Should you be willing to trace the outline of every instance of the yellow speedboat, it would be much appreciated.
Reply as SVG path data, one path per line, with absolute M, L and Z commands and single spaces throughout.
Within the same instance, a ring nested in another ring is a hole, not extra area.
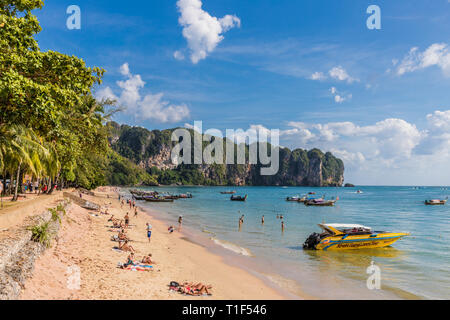
M 343 250 L 369 248 L 377 248 L 389 246 L 401 238 L 410 234 L 408 233 L 396 233 L 381 231 L 372 231 L 371 228 L 356 224 L 319 224 L 319 226 L 324 231 L 320 234 L 316 233 L 311 234 L 306 240 L 303 246 L 304 249 L 327 250 Z

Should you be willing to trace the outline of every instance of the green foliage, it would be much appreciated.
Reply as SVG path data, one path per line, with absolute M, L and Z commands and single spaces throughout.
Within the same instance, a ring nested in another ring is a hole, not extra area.
M 148 173 L 143 169 L 139 167 L 128 159 L 124 158 L 113 151 L 109 155 L 109 160 L 108 165 L 106 171 L 106 178 L 107 184 L 112 185 L 126 186 L 143 185 L 158 185 L 158 183 L 154 176 Z
M 50 231 L 50 221 L 48 222 L 42 223 L 38 225 L 34 226 L 29 229 L 32 233 L 32 238 L 31 236 L 32 241 L 38 242 L 47 247 L 49 247 L 51 242 L 51 239 L 52 235 Z
M 49 213 L 50 212 L 52 216 L 51 215 L 51 220 L 54 222 L 59 221 L 57 222 L 61 223 L 61 218 L 58 211 L 56 210 L 58 209 L 49 209 Z
M 64 214 L 65 216 L 66 212 L 64 204 L 61 203 L 57 205 L 56 210 L 56 211 Z

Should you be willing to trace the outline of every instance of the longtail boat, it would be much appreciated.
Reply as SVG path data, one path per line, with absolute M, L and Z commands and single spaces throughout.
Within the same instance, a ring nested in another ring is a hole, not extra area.
M 185 194 L 181 194 L 177 196 L 181 199 L 188 199 L 193 198 L 193 195 L 191 193 L 187 193 Z
M 145 196 L 144 199 L 145 201 L 152 202 L 174 202 L 174 200 L 172 199 L 167 199 L 163 197 L 153 197 Z
M 337 201 L 338 200 L 333 200 L 315 199 L 308 199 L 310 200 L 305 200 L 304 204 L 307 206 L 334 206 Z
M 389 246 L 403 237 L 409 235 L 409 233 L 395 233 L 383 231 L 372 231 L 371 228 L 356 224 L 319 224 L 318 226 L 322 229 L 323 233 L 314 233 L 309 236 L 303 245 L 303 249 L 324 250 L 340 250 L 374 248 L 379 248 Z
M 224 191 L 219 193 L 223 194 L 234 194 L 237 192 L 235 191 Z
M 291 197 L 288 197 L 287 196 L 286 201 L 293 202 L 298 202 L 303 203 L 308 200 L 307 199 L 306 197 L 295 196 Z
M 444 200 L 439 199 L 425 200 L 425 205 L 445 205 L 448 199 L 448 198 Z
M 246 194 L 244 197 L 240 196 L 233 196 L 235 195 L 231 196 L 230 200 L 233 201 L 246 201 L 248 196 Z

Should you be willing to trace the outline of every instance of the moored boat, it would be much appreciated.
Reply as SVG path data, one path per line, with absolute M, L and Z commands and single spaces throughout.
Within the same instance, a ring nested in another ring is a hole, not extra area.
M 319 226 L 323 232 L 321 233 L 313 233 L 308 237 L 303 245 L 303 249 L 324 250 L 344 250 L 370 248 L 379 248 L 389 246 L 403 237 L 409 235 L 409 233 L 397 233 L 382 231 L 374 231 L 369 227 L 356 224 L 319 224 Z
M 304 204 L 307 206 L 334 206 L 337 201 L 338 200 L 325 200 L 322 198 L 318 199 L 308 199 L 304 201 Z
M 193 195 L 190 193 L 185 193 L 187 194 L 182 194 L 178 195 L 178 198 L 181 199 L 188 199 L 193 198 Z
M 245 197 L 239 196 L 233 196 L 235 195 L 231 196 L 230 200 L 233 201 L 246 201 L 248 196 L 248 195 L 243 196 Z
M 174 199 L 167 199 L 164 197 L 159 197 L 145 196 L 144 199 L 145 201 L 152 202 L 174 202 Z
M 425 200 L 425 205 L 445 205 L 448 199 L 449 198 L 442 200 L 441 199 L 437 199 Z
M 129 192 L 134 196 L 142 197 L 143 196 L 157 196 L 158 194 L 158 192 L 154 191 L 148 191 L 138 190 L 134 189 L 136 190 L 130 190 Z
M 234 194 L 237 192 L 235 191 L 224 191 L 219 193 L 223 194 Z
M 299 202 L 303 203 L 308 200 L 307 199 L 306 197 L 295 196 L 291 197 L 288 197 L 287 196 L 286 201 L 291 202 Z

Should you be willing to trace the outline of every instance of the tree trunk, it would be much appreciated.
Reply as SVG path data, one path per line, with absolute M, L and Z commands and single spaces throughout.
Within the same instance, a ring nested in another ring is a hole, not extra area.
M 52 178 L 50 178 L 52 177 L 48 178 L 47 187 L 47 189 L 45 193 L 48 194 L 50 194 L 50 191 L 52 183 Z
M 22 182 L 23 180 L 24 174 L 23 170 L 21 173 L 20 171 L 20 175 L 19 180 L 21 183 L 19 184 L 18 193 L 22 194 L 23 193 L 24 193 Z
M 22 160 L 21 162 L 20 160 L 19 165 L 17 171 L 16 179 L 16 183 L 15 187 L 14 196 L 12 200 L 13 201 L 17 201 L 18 199 L 18 190 L 19 184 L 20 172 Z
M 2 193 L 5 197 L 6 195 L 7 188 L 6 186 L 7 174 L 5 169 L 3 177 L 3 189 Z
M 51 183 L 51 188 L 49 192 L 50 195 L 53 191 L 56 185 L 58 185 L 58 182 L 60 177 L 60 173 L 59 171 L 56 177 L 53 181 L 53 183 Z
M 3 208 L 3 198 L 6 193 L 6 171 L 4 171 L 3 176 L 3 185 L 2 185 L 3 187 L 0 195 L 1 199 L 0 202 L 1 200 L 1 208 Z

